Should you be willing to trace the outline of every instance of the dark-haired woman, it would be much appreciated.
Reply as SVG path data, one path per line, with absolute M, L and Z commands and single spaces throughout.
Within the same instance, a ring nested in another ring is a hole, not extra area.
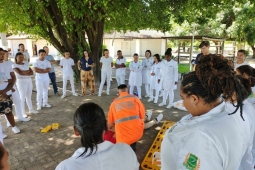
M 160 65 L 161 60 L 159 54 L 155 54 L 154 57 L 154 62 L 151 69 L 150 86 L 150 99 L 147 101 L 149 102 L 153 101 L 154 98 L 154 103 L 157 103 L 158 102 L 159 92 L 161 90 L 160 83 L 160 69 L 161 63 Z M 153 95 L 153 90 L 155 90 L 155 98 Z
M 188 73 L 183 79 L 180 90 L 180 94 L 183 100 L 183 104 L 190 114 L 185 116 L 170 129 L 166 133 L 161 145 L 161 154 L 162 170 L 169 169 L 181 169 L 222 170 L 238 170 L 243 156 L 248 147 L 251 132 L 247 124 L 243 119 L 247 121 L 248 110 L 243 105 L 243 101 L 248 95 L 248 93 L 243 85 L 235 75 L 232 67 L 228 63 L 227 59 L 221 56 L 210 54 L 207 56 L 201 56 L 195 72 Z M 235 103 L 234 107 L 236 108 L 231 114 L 225 109 L 226 105 L 222 98 L 231 103 Z
M 150 50 L 146 50 L 145 53 L 145 59 L 143 59 L 142 64 L 143 64 L 142 77 L 143 84 L 145 85 L 145 90 L 146 94 L 145 97 L 150 97 L 150 85 L 151 71 L 154 60 L 153 58 Z
M 162 85 L 163 95 L 163 102 L 159 104 L 159 106 L 163 106 L 166 105 L 166 102 L 169 95 L 169 103 L 167 107 L 165 108 L 169 108 L 173 107 L 174 94 L 174 90 L 177 89 L 178 79 L 178 65 L 176 61 L 172 60 L 172 49 L 170 48 L 169 47 L 165 53 L 165 61 L 164 59 L 161 63 L 161 76 L 160 80 Z
M 32 90 L 33 88 L 31 76 L 33 75 L 33 70 L 30 68 L 28 63 L 26 62 L 24 62 L 24 55 L 21 53 L 17 53 L 15 57 L 15 64 L 12 65 L 12 67 L 16 76 L 17 81 L 16 82 L 17 88 L 19 92 L 20 96 L 21 104 L 22 115 L 25 116 L 26 116 L 25 107 L 25 103 L 26 101 L 29 111 L 29 113 L 32 113 L 37 114 L 38 112 L 33 109 L 32 100 L 31 101 L 32 94 Z
M 255 69 L 252 67 L 248 65 L 243 65 L 241 66 L 236 69 L 236 73 L 239 75 L 240 75 L 249 80 L 251 85 L 252 91 L 252 92 L 249 97 L 248 100 L 253 106 L 255 109 Z
M 86 50 L 83 51 L 83 55 L 80 59 L 77 64 L 80 71 L 81 71 L 80 74 L 82 89 L 82 94 L 85 95 L 86 95 L 86 89 L 87 83 L 90 87 L 90 95 L 95 95 L 95 81 L 92 68 L 94 67 L 94 62 L 92 58 L 90 56 L 89 58 L 88 51 Z
M 75 153 L 69 158 L 61 162 L 56 168 L 56 170 L 112 170 L 116 169 L 127 170 L 139 170 L 139 164 L 136 156 L 131 147 L 123 143 L 113 144 L 107 141 L 103 141 L 103 134 L 107 129 L 107 125 L 105 115 L 103 109 L 95 103 L 85 103 L 80 106 L 76 111 L 74 115 L 74 134 L 81 137 L 81 143 L 82 147 L 75 151 Z

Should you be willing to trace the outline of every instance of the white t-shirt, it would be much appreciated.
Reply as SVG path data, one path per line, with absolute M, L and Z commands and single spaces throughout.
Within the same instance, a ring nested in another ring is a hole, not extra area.
M 36 67 L 40 69 L 44 69 L 51 68 L 51 65 L 49 61 L 45 60 L 42 61 L 38 59 L 33 65 L 33 67 Z M 48 73 L 37 73 L 36 71 L 36 77 L 35 75 L 36 80 L 49 80 L 49 76 Z
M 131 147 L 123 143 L 112 144 L 112 143 L 108 141 L 104 141 L 104 142 L 97 145 L 98 147 L 97 152 L 87 157 L 86 157 L 90 151 L 90 149 L 88 150 L 86 154 L 81 157 L 78 157 L 83 153 L 84 149 L 85 148 L 80 148 L 77 150 L 75 152 L 71 157 L 61 162 L 56 168 L 56 170 L 110 170 L 138 170 L 139 168 L 139 164 L 137 160 L 137 158 L 134 152 L 131 148 Z
M 30 56 L 28 52 L 26 51 L 23 52 L 24 58 L 24 62 L 28 62 L 28 59 L 30 59 Z
M 29 65 L 26 61 L 26 63 L 21 64 L 23 65 L 19 64 L 16 64 L 16 63 L 12 65 L 13 70 L 15 68 L 21 69 L 19 70 L 25 71 L 29 70 Z M 17 79 L 20 79 L 32 77 L 29 75 L 21 75 L 14 71 L 15 74 Z
M 4 90 L 8 85 L 8 79 L 11 79 L 11 77 L 10 73 L 13 72 L 11 65 L 10 66 L 9 62 L 5 62 L 5 61 L 2 63 L 0 63 L 0 90 Z M 10 95 L 11 94 L 11 90 L 6 93 L 8 95 Z
M 103 55 L 100 59 L 100 63 L 102 63 L 102 71 L 111 71 L 111 67 L 112 69 L 111 64 L 113 61 L 112 57 L 105 58 Z
M 60 66 L 64 67 L 63 68 L 63 74 L 73 74 L 73 71 L 72 66 L 76 65 L 74 64 L 74 60 L 71 58 L 65 59 L 67 58 L 62 58 L 60 62 Z
M 116 68 L 116 76 L 121 75 L 125 75 L 126 68 Z M 116 64 L 120 65 L 124 63 L 126 66 L 126 59 L 124 57 L 121 59 L 116 59 Z
M 243 65 L 250 65 L 248 63 L 244 61 L 243 63 L 239 64 L 238 65 L 235 61 L 234 66 L 234 70 L 237 70 L 235 69 Z

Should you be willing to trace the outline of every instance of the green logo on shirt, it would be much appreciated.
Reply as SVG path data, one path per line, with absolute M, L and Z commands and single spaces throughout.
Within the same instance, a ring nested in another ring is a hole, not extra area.
M 183 164 L 186 168 L 188 170 L 199 170 L 200 166 L 200 160 L 196 155 L 189 153 L 187 154 L 189 155 L 187 155 Z

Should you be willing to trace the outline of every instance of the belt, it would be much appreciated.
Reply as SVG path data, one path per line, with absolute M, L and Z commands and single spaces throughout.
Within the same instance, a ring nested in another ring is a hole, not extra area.
M 141 118 L 138 116 L 130 116 L 128 117 L 119 119 L 115 121 L 115 124 L 127 121 Z

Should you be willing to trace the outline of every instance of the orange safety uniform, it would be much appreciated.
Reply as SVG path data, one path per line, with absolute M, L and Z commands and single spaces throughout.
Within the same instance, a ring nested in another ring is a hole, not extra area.
M 120 142 L 130 145 L 136 142 L 142 137 L 144 129 L 144 122 L 143 120 L 145 116 L 145 108 L 144 106 L 138 97 L 134 95 L 130 95 L 126 92 L 122 92 L 119 96 L 119 97 L 114 100 L 110 106 L 109 112 L 108 115 L 108 122 L 111 124 L 115 124 L 115 128 L 116 140 L 117 143 Z

